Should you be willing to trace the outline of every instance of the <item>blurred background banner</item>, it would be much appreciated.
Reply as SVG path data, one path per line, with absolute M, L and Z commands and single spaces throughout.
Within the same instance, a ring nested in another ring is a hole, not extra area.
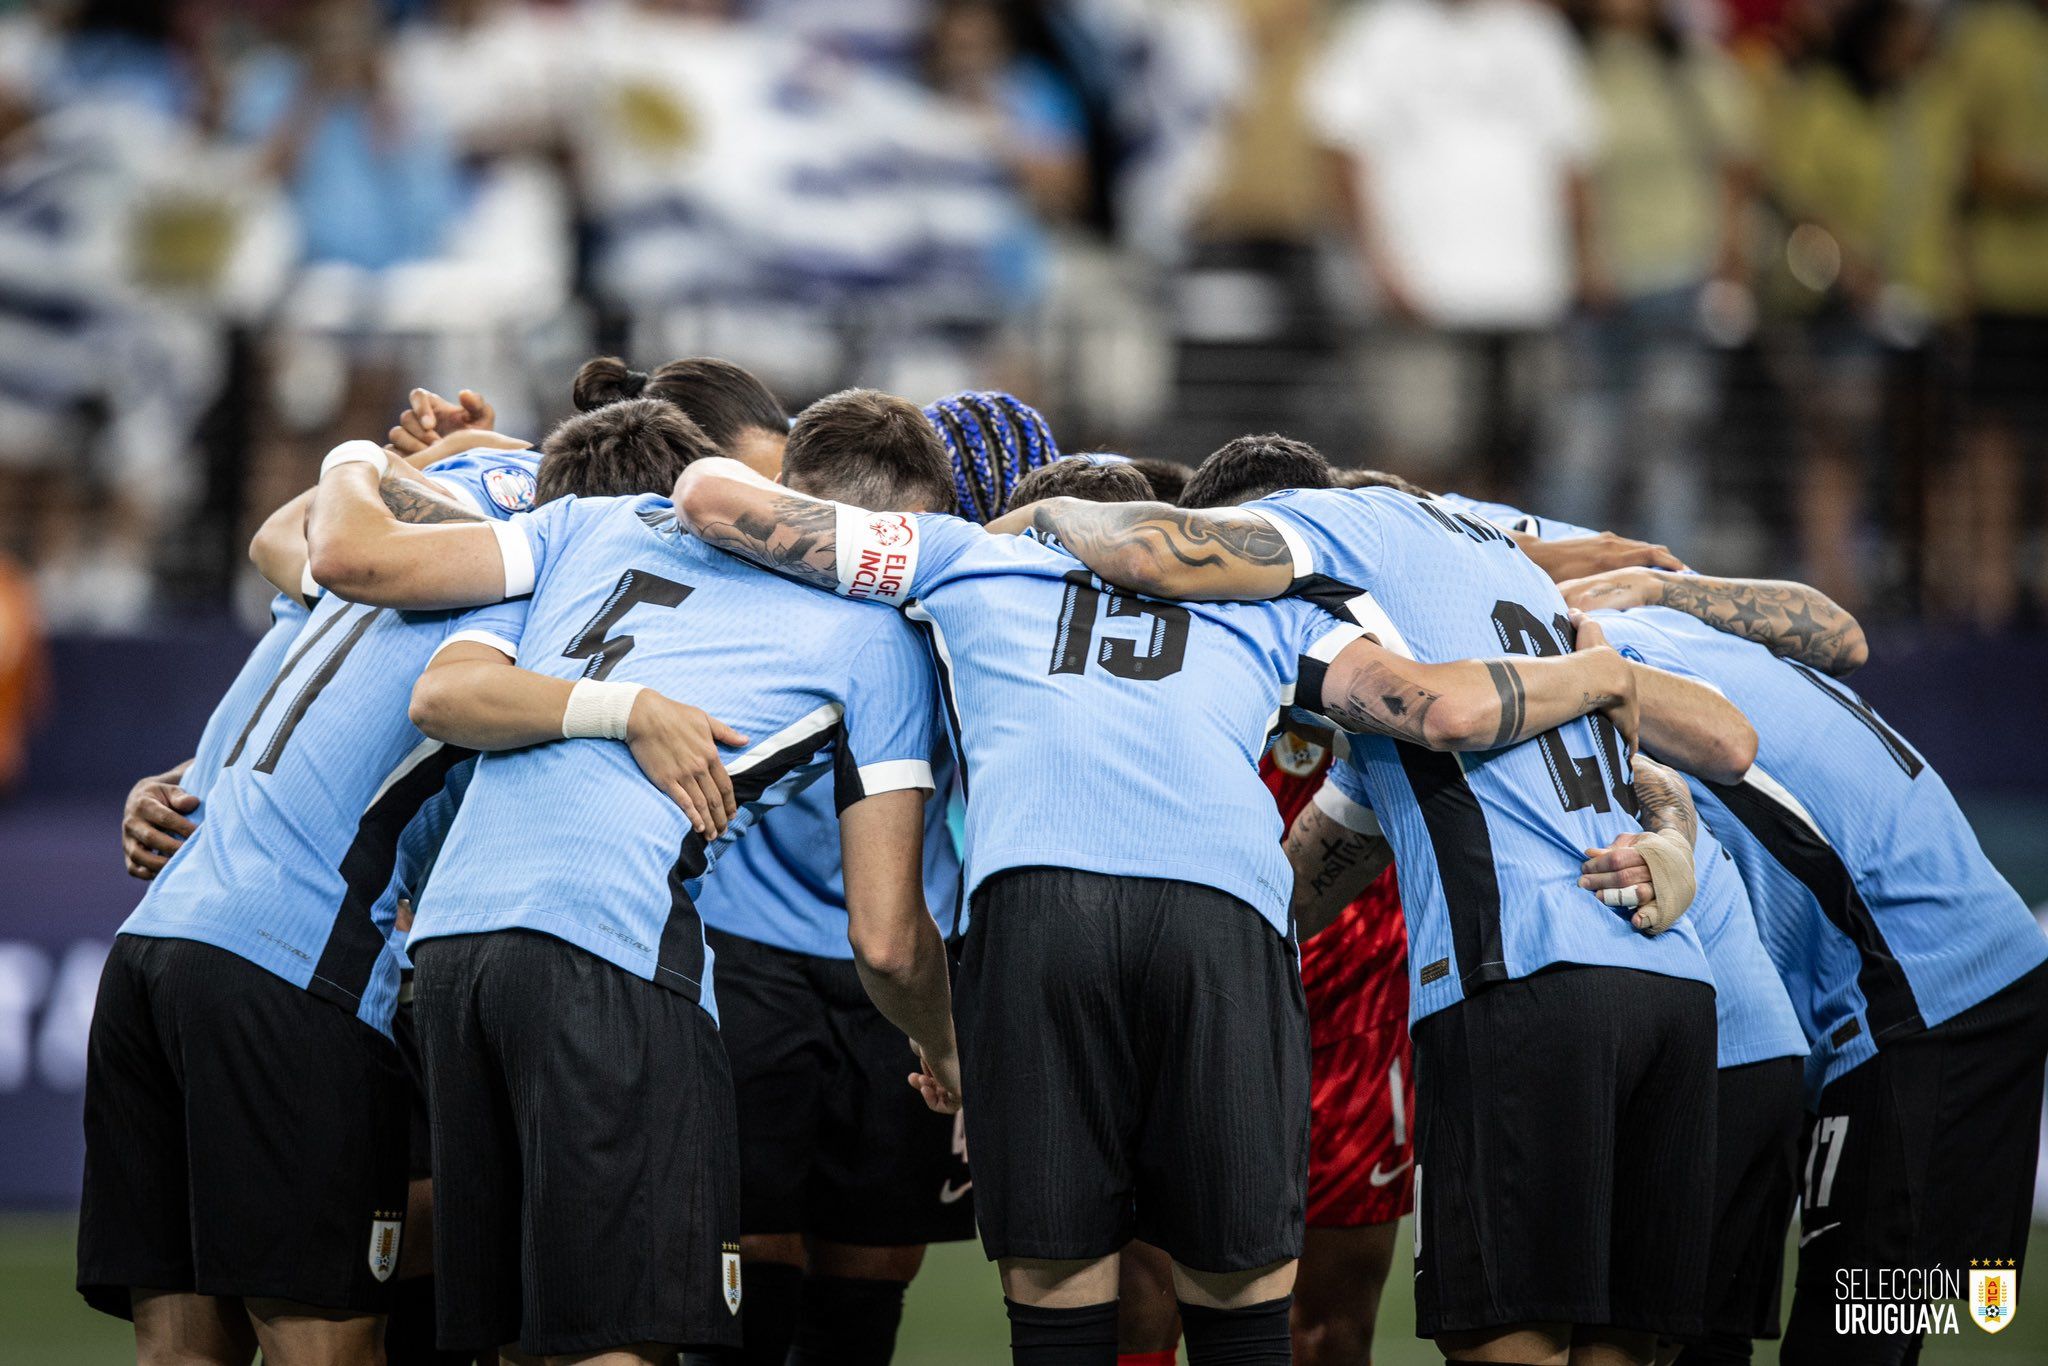
M 181 761 L 264 616 L 244 548 L 260 517 L 308 484 L 335 441 L 385 432 L 411 385 L 484 391 L 507 431 L 536 438 L 565 411 L 575 362 L 612 351 L 640 366 L 710 352 L 756 369 L 792 407 L 854 382 L 926 400 L 964 386 L 1008 388 L 1048 413 L 1064 447 L 1193 462 L 1230 435 L 1276 429 L 1316 442 L 1333 459 L 1667 543 L 1703 570 L 1810 579 L 1864 617 L 1877 660 L 1855 682 L 1961 793 L 1992 855 L 2036 905 L 2048 892 L 2048 189 L 2048 4 L 2041 0 L 39 0 L 35 0 L 0 0 L 0 1207 L 65 1207 L 76 1198 L 81 1054 L 100 955 L 136 895 L 115 849 L 120 798 L 134 778 Z

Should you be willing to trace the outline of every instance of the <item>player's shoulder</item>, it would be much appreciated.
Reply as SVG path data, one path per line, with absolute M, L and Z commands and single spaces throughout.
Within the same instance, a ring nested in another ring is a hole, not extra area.
M 492 450 L 478 448 L 436 463 L 424 472 L 431 481 L 452 492 L 481 515 L 503 518 L 532 510 L 536 506 L 539 452 Z

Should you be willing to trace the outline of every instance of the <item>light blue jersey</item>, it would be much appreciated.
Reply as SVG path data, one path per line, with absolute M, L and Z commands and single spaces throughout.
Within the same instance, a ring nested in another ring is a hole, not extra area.
M 707 880 L 696 904 L 707 926 L 761 943 L 810 956 L 847 960 L 851 958 L 837 813 L 832 785 L 820 781 L 800 791 L 766 817 L 720 861 L 718 878 Z M 934 767 L 935 792 L 926 804 L 923 870 L 926 903 L 944 935 L 951 938 L 964 931 L 966 921 L 961 888 L 961 864 L 947 821 L 952 772 L 948 747 L 942 743 Z
M 1545 541 L 1593 536 L 1601 533 L 1592 529 L 1528 513 L 1504 503 L 1482 501 L 1454 493 L 1437 494 L 1438 500 L 1456 509 L 1482 517 L 1507 530 L 1523 533 Z
M 277 678 L 294 641 L 310 616 L 310 609 L 297 597 L 280 593 L 272 601 L 270 626 L 255 645 L 237 675 L 208 718 L 181 787 L 203 800 L 227 753 L 251 717 L 272 681 Z
M 722 836 L 708 842 L 693 832 L 680 809 L 641 773 L 626 743 L 596 739 L 568 740 L 483 755 L 417 909 L 411 944 L 453 934 L 519 929 L 550 934 L 690 998 L 716 1016 L 712 964 L 695 901 L 707 876 L 767 810 L 830 771 L 840 807 L 881 792 L 931 787 L 937 704 L 929 655 L 915 633 L 897 616 L 789 584 L 680 532 L 668 501 L 649 495 L 633 498 L 561 499 L 520 520 L 532 558 L 533 596 L 470 613 L 460 635 L 500 648 L 522 668 L 559 678 L 633 681 L 702 709 L 749 737 L 749 746 L 724 760 L 742 809 Z
M 1719 689 L 1748 714 L 1759 733 L 1758 762 L 1739 784 L 1691 783 L 1700 808 L 1744 870 L 1767 948 L 1815 1045 L 1807 1073 L 1811 1093 L 1873 1055 L 1886 1041 L 1909 1036 L 1970 1009 L 2048 959 L 2048 946 L 2024 903 L 1987 860 L 1970 826 L 1937 772 L 1847 686 L 1669 608 L 1596 613 L 1612 644 L 1625 646 L 1649 664 L 1698 677 Z
M 1554 964 L 1612 966 L 1712 982 L 1696 930 L 1686 919 L 1653 940 L 1635 931 L 1621 913 L 1577 885 L 1586 851 L 1640 828 L 1632 776 L 1619 735 L 1604 718 L 1581 718 L 1512 747 L 1481 753 L 1440 753 L 1380 736 L 1354 736 L 1349 759 L 1331 770 L 1340 792 L 1370 799 L 1395 854 L 1410 942 L 1411 1020 L 1443 1009 L 1484 983 L 1524 977 Z M 1293 592 L 1344 613 L 1395 652 L 1431 663 L 1512 654 L 1561 655 L 1570 650 L 1572 631 L 1564 602 L 1547 576 L 1493 523 L 1430 499 L 1388 488 L 1286 491 L 1248 505 L 1287 538 L 1297 575 Z
M 315 606 L 278 670 L 205 778 L 204 820 L 155 881 L 121 930 L 133 934 L 191 939 L 235 952 L 388 1033 L 401 959 L 392 937 L 392 875 L 400 837 L 467 752 L 428 740 L 409 722 L 412 683 L 461 618 L 454 612 L 406 612 L 349 603 L 329 593 Z M 490 451 L 487 461 L 462 457 L 433 466 L 432 478 L 445 492 L 480 513 L 504 519 L 522 491 L 530 498 L 534 455 Z
M 1249 904 L 1282 934 L 1288 933 L 1291 873 L 1281 848 L 1282 824 L 1256 764 L 1279 711 L 1294 701 L 1298 674 L 1320 677 L 1320 666 L 1359 633 L 1307 602 L 1230 604 L 1166 603 L 1113 591 L 1065 551 L 1030 536 L 999 536 L 951 516 L 859 512 L 841 507 L 837 540 L 842 593 L 896 604 L 931 635 L 957 733 L 966 801 L 966 894 L 1004 869 L 1053 866 L 1116 876 L 1182 880 L 1217 888 Z

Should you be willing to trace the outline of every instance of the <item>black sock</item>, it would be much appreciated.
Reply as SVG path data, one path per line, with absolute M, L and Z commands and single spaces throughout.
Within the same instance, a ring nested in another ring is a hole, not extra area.
M 1054 1308 L 1024 1305 L 1006 1297 L 1004 1302 L 1011 1326 L 1012 1366 L 1114 1366 L 1117 1352 L 1117 1305 L 1115 1301 L 1075 1308 Z
M 908 1282 L 810 1275 L 804 1281 L 802 1309 L 788 1366 L 887 1366 L 893 1355 Z
M 1181 1303 L 1179 1307 L 1190 1366 L 1286 1366 L 1291 1360 L 1290 1314 L 1292 1295 L 1237 1309 L 1219 1309 Z
M 805 1277 L 801 1267 L 776 1262 L 748 1261 L 742 1266 L 742 1316 L 743 1348 L 736 1359 L 745 1366 L 785 1366 L 803 1304 Z

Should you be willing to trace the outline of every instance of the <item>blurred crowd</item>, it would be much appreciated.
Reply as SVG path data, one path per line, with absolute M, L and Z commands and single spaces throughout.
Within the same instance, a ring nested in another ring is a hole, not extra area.
M 1008 387 L 1049 412 L 1065 446 L 1194 461 L 1229 434 L 1279 428 L 1356 464 L 1663 541 L 1716 570 L 1798 573 L 1853 607 L 1996 627 L 2040 616 L 2048 579 L 2048 0 L 428 0 L 0 0 L 0 577 L 58 629 L 127 629 L 227 599 L 253 521 L 304 484 L 333 440 L 384 431 L 409 385 L 484 390 L 507 429 L 531 435 L 567 408 L 566 378 L 585 355 L 725 355 L 763 374 L 792 405 L 858 380 L 923 401 L 964 385 Z

